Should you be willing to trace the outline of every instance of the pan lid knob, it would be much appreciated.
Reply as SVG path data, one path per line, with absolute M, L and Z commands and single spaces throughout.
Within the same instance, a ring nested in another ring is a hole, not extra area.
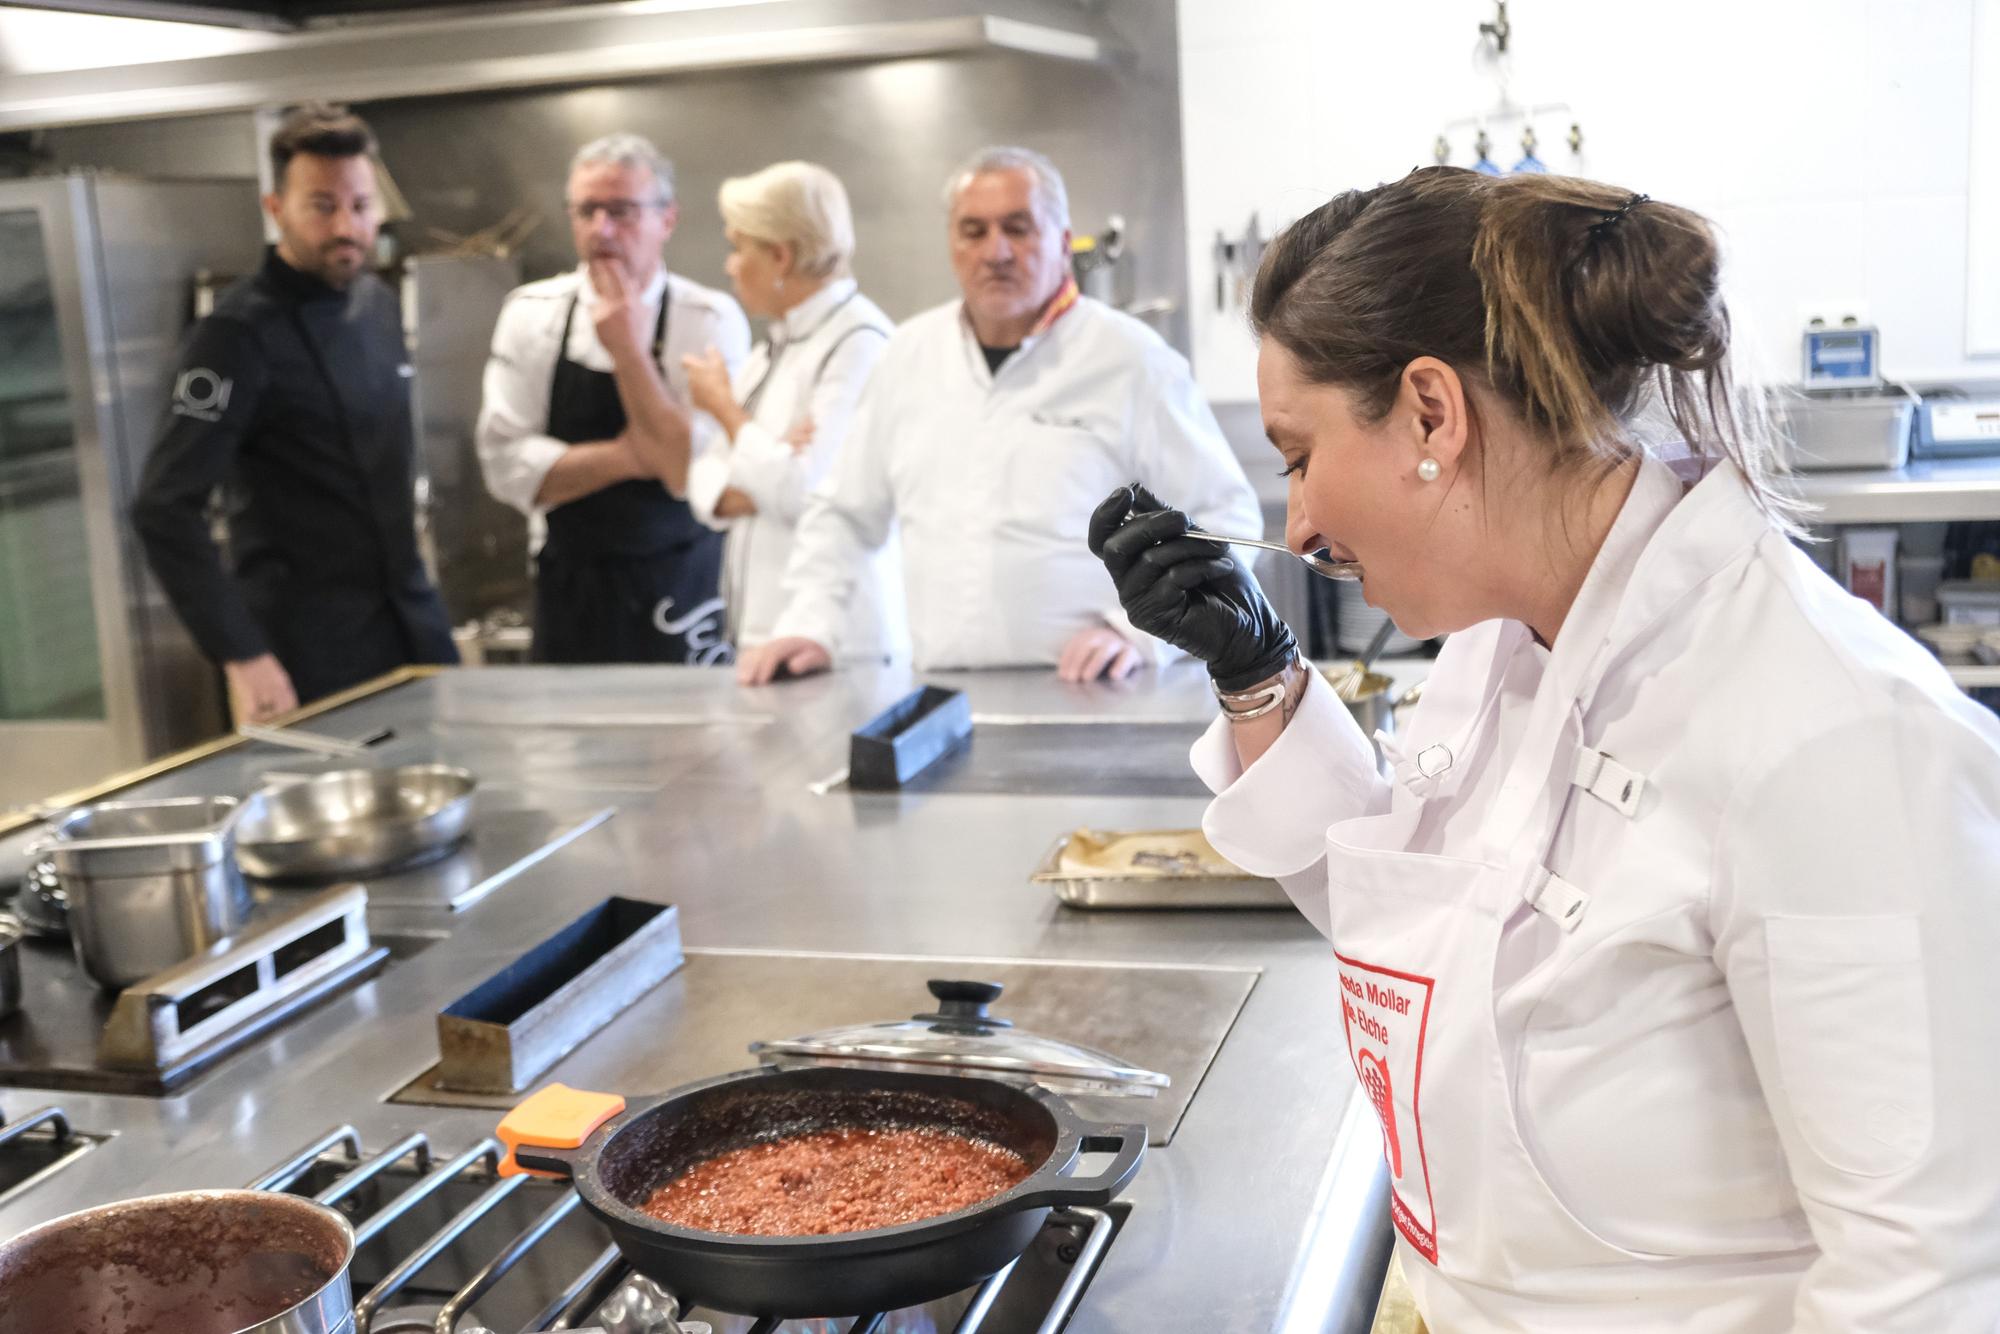
M 998 999 L 1004 989 L 1002 984 L 971 980 L 930 979 L 926 987 L 940 1003 L 938 1011 L 912 1016 L 919 1022 L 931 1023 L 938 1031 L 982 1034 L 1012 1027 L 1011 1021 L 990 1016 L 987 1008 Z

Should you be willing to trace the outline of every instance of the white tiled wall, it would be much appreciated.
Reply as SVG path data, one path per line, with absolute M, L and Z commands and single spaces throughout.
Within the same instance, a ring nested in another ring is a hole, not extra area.
M 1580 157 L 1562 142 L 1568 118 L 1540 120 L 1541 155 L 1552 169 L 1602 178 L 1705 211 L 1724 229 L 1732 310 L 1758 370 L 1775 379 L 1796 374 L 1799 330 L 1808 308 L 1857 304 L 1883 329 L 1885 370 L 1915 380 L 2000 376 L 2000 358 L 1967 356 L 1967 206 L 1974 6 L 1993 0 L 1683 0 L 1673 6 L 1606 4 L 1599 0 L 1512 0 L 1513 46 L 1503 71 L 1516 102 L 1570 104 L 1586 136 Z M 1497 98 L 1496 67 L 1480 50 L 1477 25 L 1492 16 L 1492 0 L 1431 0 L 1397 5 L 1357 0 L 1179 0 L 1195 370 L 1213 399 L 1254 397 L 1254 351 L 1238 309 L 1216 310 L 1213 250 L 1217 228 L 1236 235 L 1256 209 L 1266 234 L 1342 189 L 1374 184 L 1432 160 L 1432 142 L 1446 121 L 1489 109 Z M 1520 156 L 1516 128 L 1492 153 L 1505 166 Z M 1453 162 L 1470 165 L 1470 132 L 1455 135 Z

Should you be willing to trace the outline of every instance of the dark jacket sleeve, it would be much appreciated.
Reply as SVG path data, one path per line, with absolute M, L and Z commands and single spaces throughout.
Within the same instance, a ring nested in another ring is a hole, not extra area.
M 201 650 L 216 662 L 241 661 L 271 651 L 211 538 L 206 510 L 210 495 L 223 480 L 252 421 L 263 388 L 264 366 L 252 327 L 238 320 L 212 316 L 198 323 L 187 340 L 131 512 L 150 567 Z

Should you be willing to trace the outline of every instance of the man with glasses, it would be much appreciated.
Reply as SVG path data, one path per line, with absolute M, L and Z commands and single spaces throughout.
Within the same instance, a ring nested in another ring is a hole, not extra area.
M 396 294 L 368 270 L 382 216 L 369 127 L 340 108 L 314 104 L 291 112 L 269 142 L 273 187 L 261 202 L 279 237 L 256 273 L 231 286 L 189 334 L 131 513 L 151 569 L 198 646 L 223 668 L 238 721 L 259 721 L 407 664 L 456 662 L 448 615 L 420 559 L 414 525 L 414 436 L 408 387 L 410 371 Z M 228 566 L 213 540 L 207 509 L 219 488 L 228 510 Z
M 947 240 L 961 297 L 910 318 L 886 341 L 833 471 L 806 503 L 783 575 L 784 602 L 766 641 L 740 655 L 737 678 L 755 686 L 830 668 L 860 574 L 891 538 L 899 542 L 913 663 L 917 671 L 1048 666 L 1065 682 L 1116 681 L 1180 652 L 1134 627 L 1086 540 L 1090 515 L 1107 491 L 1136 481 L 1181 505 L 1209 532 L 1256 537 L 1262 532 L 1258 502 L 1183 357 L 1136 319 L 1079 293 L 1070 268 L 1071 238 L 1067 186 L 1047 156 L 1015 145 L 975 152 L 946 180 Z
M 677 222 L 671 165 L 648 140 L 616 133 L 583 146 L 572 161 L 565 199 L 580 265 L 569 273 L 520 287 L 508 297 L 494 333 L 476 439 L 487 487 L 496 497 L 527 514 L 538 546 L 533 649 L 539 661 L 566 663 L 645 662 L 707 664 L 729 660 L 719 587 L 723 534 L 700 523 L 685 501 L 687 470 L 694 455 L 724 446 L 716 422 L 691 408 L 683 359 L 716 348 L 732 369 L 749 351 L 748 323 L 733 299 L 666 270 L 661 253 Z

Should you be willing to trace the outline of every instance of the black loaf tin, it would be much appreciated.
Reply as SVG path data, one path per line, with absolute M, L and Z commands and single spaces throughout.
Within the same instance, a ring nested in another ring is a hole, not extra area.
M 972 730 L 971 703 L 963 691 L 926 685 L 902 699 L 851 735 L 848 786 L 864 790 L 892 790 L 903 786 L 928 766 L 968 743 Z

